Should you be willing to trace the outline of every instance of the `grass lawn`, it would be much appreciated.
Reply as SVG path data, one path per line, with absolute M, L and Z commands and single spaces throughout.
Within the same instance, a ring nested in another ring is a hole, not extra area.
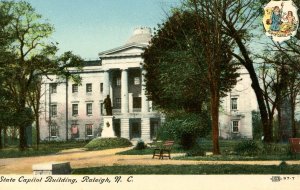
M 26 149 L 28 150 L 23 151 L 19 151 L 18 147 L 8 147 L 1 150 L 0 151 L 0 158 L 8 158 L 27 157 L 38 156 L 54 154 L 57 153 L 62 150 L 76 148 L 81 148 L 85 146 L 88 142 L 82 141 L 69 141 L 67 142 L 45 142 L 40 144 L 38 151 L 35 146 L 35 145 L 31 148 Z
M 162 165 L 150 166 L 140 165 L 134 166 L 130 165 L 122 166 L 105 166 L 101 167 L 89 168 L 73 169 L 72 174 L 88 174 L 92 175 L 107 174 L 114 175 L 119 174 L 117 175 L 138 174 L 167 174 L 171 175 L 182 174 L 300 174 L 300 165 L 289 165 L 279 166 L 273 165 L 269 166 L 257 165 L 225 165 Z
M 297 155 L 296 157 L 292 157 L 289 155 L 281 155 L 276 154 L 272 155 L 264 155 L 250 156 L 232 155 L 226 155 L 208 156 L 201 156 L 189 157 L 183 156 L 179 157 L 175 157 L 172 159 L 179 160 L 184 160 L 209 161 L 255 161 L 253 160 L 259 161 L 278 160 L 299 160 L 300 157 Z
M 153 153 L 153 149 L 149 148 L 145 148 L 147 149 L 138 150 L 132 149 L 125 151 L 117 153 L 117 154 L 122 155 L 152 155 Z M 184 150 L 179 148 L 174 148 L 176 149 L 172 149 L 172 153 L 184 153 Z
M 173 157 L 173 159 L 182 160 L 193 160 L 216 161 L 237 161 L 241 160 L 241 161 L 264 160 L 295 160 L 299 159 L 299 154 L 295 157 L 291 157 L 288 153 L 288 144 L 274 144 L 266 145 L 260 144 L 260 146 L 265 146 L 264 149 L 265 151 L 257 155 L 253 156 L 243 155 L 239 155 L 233 152 L 236 145 L 242 141 L 238 140 L 220 140 L 220 147 L 222 155 L 214 156 L 202 156 L 188 157 L 184 156 L 178 157 Z M 149 155 L 153 154 L 153 150 L 149 148 L 141 150 L 135 150 L 133 149 L 126 151 L 118 153 L 116 154 L 125 155 Z M 199 144 L 204 151 L 209 152 L 212 150 L 212 142 L 208 140 L 202 140 Z M 186 151 L 182 149 L 177 145 L 174 145 L 171 153 L 185 153 Z

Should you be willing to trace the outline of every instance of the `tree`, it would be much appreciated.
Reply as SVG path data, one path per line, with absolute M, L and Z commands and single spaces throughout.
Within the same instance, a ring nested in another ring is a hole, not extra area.
M 220 11 L 219 13 L 218 7 L 222 7 L 222 1 L 217 0 L 209 1 L 200 1 L 192 0 L 191 3 L 192 10 L 196 17 L 196 33 L 199 38 L 203 51 L 204 62 L 206 63 L 207 69 L 207 77 L 209 85 L 210 95 L 210 106 L 212 121 L 213 147 L 213 154 L 220 154 L 219 143 L 219 109 L 221 82 L 221 69 L 224 64 L 228 65 L 232 58 L 230 51 L 230 45 L 226 42 L 227 40 L 224 36 L 222 32 L 222 19 L 221 15 L 224 14 Z M 209 14 L 205 14 L 206 9 L 207 11 L 211 7 L 216 9 L 212 10 L 218 14 L 213 16 Z
M 3 81 L 5 80 L 4 76 L 0 75 L 0 127 L 0 150 L 3 146 L 2 141 L 2 129 L 5 134 L 5 126 L 14 120 L 12 119 L 13 111 L 14 110 L 10 109 L 9 104 L 10 104 L 12 99 L 11 100 L 12 95 L 5 89 L 3 85 Z M 11 16 L 6 14 L 5 13 L 1 6 L 0 8 L 0 59 L 0 74 L 2 71 L 2 67 L 8 60 L 12 59 L 13 55 L 9 52 L 8 53 L 7 48 L 12 39 L 12 36 L 8 34 L 6 30 L 5 32 L 5 28 L 11 20 Z
M 275 109 L 277 110 L 278 114 L 278 135 L 281 141 L 287 141 L 289 137 L 295 137 L 297 132 L 296 122 L 295 115 L 296 106 L 298 103 L 297 98 L 300 92 L 299 72 L 291 67 L 293 64 L 290 60 L 292 59 L 295 63 L 298 58 L 295 54 L 294 57 L 288 57 L 288 55 L 282 53 L 272 46 L 267 49 L 265 54 L 259 56 L 264 62 L 260 68 L 261 78 L 264 90 L 264 95 L 266 100 L 269 100 L 266 103 L 268 110 L 270 120 L 272 123 Z M 289 121 L 291 123 L 286 125 L 282 119 L 281 115 L 288 115 L 288 120 L 285 116 L 285 120 Z M 291 134 L 288 134 L 287 129 L 290 125 L 292 129 Z M 286 109 L 282 110 L 283 106 Z
M 46 39 L 50 36 L 53 31 L 53 27 L 48 23 L 42 20 L 41 15 L 37 14 L 34 9 L 29 3 L 21 1 L 21 2 L 2 1 L 0 5 L 5 15 L 9 15 L 12 18 L 4 30 L 15 38 L 9 45 L 8 50 L 17 57 L 16 58 L 7 62 L 2 66 L 1 75 L 6 77 L 4 84 L 5 88 L 13 95 L 13 104 L 11 105 L 16 111 L 17 115 L 24 116 L 29 114 L 26 103 L 36 78 L 41 75 L 53 74 L 64 75 L 68 72 L 66 68 L 79 66 L 82 64 L 82 60 L 77 56 L 73 55 L 71 52 L 67 52 L 60 57 L 55 56 L 57 49 L 56 44 L 52 43 L 48 43 Z M 19 145 L 20 150 L 24 150 L 26 146 L 25 129 L 29 123 L 26 117 L 19 117 L 24 119 L 22 120 L 18 120 L 17 124 L 19 129 L 20 141 Z
M 232 86 L 236 83 L 236 77 L 238 76 L 235 72 L 237 68 L 235 64 L 229 63 L 231 59 L 226 48 L 230 47 L 225 42 L 224 38 L 217 39 L 217 42 L 213 37 L 209 37 L 209 33 L 219 29 L 214 27 L 210 28 L 203 33 L 199 33 L 199 28 L 203 28 L 203 25 L 207 25 L 213 23 L 213 19 L 205 22 L 201 14 L 195 14 L 195 11 L 176 11 L 158 30 L 152 39 L 150 45 L 145 51 L 144 55 L 145 69 L 147 70 L 146 79 L 146 87 L 149 97 L 155 103 L 166 110 L 174 109 L 182 107 L 188 112 L 192 110 L 198 112 L 203 111 L 203 106 L 207 100 L 211 100 L 210 109 L 212 114 L 214 143 L 214 154 L 219 154 L 218 137 L 218 117 L 220 97 L 230 90 Z
M 222 3 L 214 4 L 206 9 L 202 9 L 204 15 L 209 15 L 216 18 L 221 17 L 223 19 L 215 19 L 222 27 L 222 34 L 225 35 L 235 48 L 231 48 L 230 54 L 244 66 L 247 70 L 252 81 L 251 85 L 255 93 L 259 108 L 262 122 L 264 138 L 264 142 L 272 142 L 272 124 L 269 119 L 267 110 L 266 106 L 266 102 L 259 81 L 255 68 L 254 60 L 251 53 L 249 46 L 252 36 L 250 32 L 251 30 L 257 27 L 256 23 L 261 14 L 260 6 L 262 5 L 260 1 L 252 0 L 246 0 L 242 1 L 238 0 L 223 0 Z M 207 1 L 201 0 L 196 0 L 198 6 L 204 6 Z M 192 1 L 187 0 L 188 3 Z M 190 6 L 187 8 L 191 8 Z
M 300 29 L 298 26 L 298 31 L 295 37 L 282 43 L 277 43 L 273 41 L 269 42 L 267 45 L 268 50 L 273 53 L 281 56 L 284 62 L 282 63 L 284 66 L 284 74 L 286 78 L 287 96 L 286 101 L 290 102 L 289 103 L 289 107 L 291 110 L 291 117 L 290 119 L 292 123 L 292 136 L 296 138 L 297 132 L 295 113 L 296 106 L 298 103 L 297 98 L 300 93 L 299 73 L 300 71 L 300 58 L 299 60 L 300 53 L 299 48 L 300 50 Z M 276 66 L 280 66 L 277 60 L 272 60 L 272 64 Z M 299 6 L 300 0 L 293 0 L 294 4 Z M 266 0 L 262 0 L 263 3 Z

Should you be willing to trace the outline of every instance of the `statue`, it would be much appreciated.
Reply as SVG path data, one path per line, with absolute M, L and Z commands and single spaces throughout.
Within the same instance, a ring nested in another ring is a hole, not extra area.
M 106 115 L 111 116 L 112 116 L 112 111 L 111 100 L 109 95 L 107 95 L 107 96 L 104 100 L 104 104 L 106 111 Z

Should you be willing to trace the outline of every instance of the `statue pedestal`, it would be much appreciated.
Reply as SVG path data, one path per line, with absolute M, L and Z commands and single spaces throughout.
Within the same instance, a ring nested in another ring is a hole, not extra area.
M 113 120 L 114 116 L 103 116 L 103 127 L 101 137 L 107 138 L 108 137 L 116 137 L 113 129 Z

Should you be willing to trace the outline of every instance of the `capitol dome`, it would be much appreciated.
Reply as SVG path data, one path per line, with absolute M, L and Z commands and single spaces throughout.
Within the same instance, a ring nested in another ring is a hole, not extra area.
M 134 43 L 139 44 L 149 44 L 149 43 L 151 39 L 151 29 L 148 27 L 139 27 L 135 29 L 132 36 L 130 37 L 126 43 L 127 44 L 125 45 Z

